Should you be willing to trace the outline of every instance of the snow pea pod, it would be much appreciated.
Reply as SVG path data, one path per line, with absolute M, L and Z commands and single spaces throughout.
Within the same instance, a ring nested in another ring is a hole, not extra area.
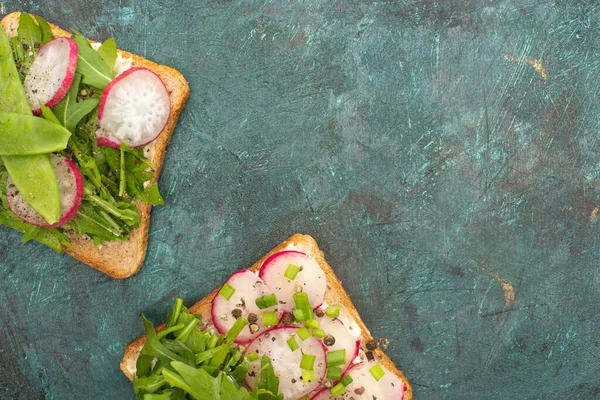
M 13 156 L 43 154 L 59 151 L 65 149 L 70 136 L 70 132 L 61 126 L 57 124 L 41 118 L 13 113 L 6 113 L 0 112 L 0 155 L 6 156 L 7 155 Z
M 1 159 L 13 181 L 27 202 L 51 225 L 60 219 L 60 202 L 58 186 L 49 155 L 20 156 L 2 156 Z M 24 90 L 15 66 L 9 41 L 4 31 L 0 26 L 0 111 L 32 116 L 31 111 L 25 96 Z

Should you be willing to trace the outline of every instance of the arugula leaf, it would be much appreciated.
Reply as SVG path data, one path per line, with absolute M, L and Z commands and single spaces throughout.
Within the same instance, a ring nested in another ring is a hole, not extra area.
M 54 36 L 48 23 L 40 16 L 36 16 L 36 20 L 37 20 L 41 35 L 41 40 L 40 44 L 44 44 L 53 39 L 54 39 Z
M 221 373 L 220 376 L 221 385 L 220 386 L 220 400 L 252 400 L 253 398 L 249 392 L 245 388 L 238 385 L 224 373 Z
M 189 360 L 167 349 L 160 341 L 156 339 L 156 333 L 153 324 L 145 318 L 143 312 L 141 315 L 144 322 L 146 337 L 146 342 L 140 353 L 142 355 L 152 356 L 165 361 L 178 361 L 187 364 L 193 365 L 193 363 Z
M 28 42 L 32 47 L 35 43 L 39 44 L 42 40 L 42 34 L 39 27 L 34 21 L 31 15 L 24 12 L 20 14 L 19 23 L 17 30 L 18 36 L 21 41 Z
M 79 52 L 78 57 L 77 67 L 76 71 L 83 76 L 82 81 L 84 84 L 88 84 L 99 89 L 103 89 L 111 82 L 114 77 L 114 73 L 111 68 L 108 67 L 99 53 L 93 49 L 85 37 L 81 34 L 76 32 L 73 38 L 77 43 Z
M 91 98 L 77 103 L 77 95 L 78 97 L 80 83 L 82 79 L 82 74 L 76 73 L 71 86 L 67 94 L 54 108 L 56 114 L 60 116 L 60 123 L 71 132 L 74 132 L 77 125 L 82 119 L 93 111 L 99 104 L 99 99 Z
M 187 388 L 181 386 L 177 386 L 188 392 L 193 397 L 198 400 L 219 400 L 220 398 L 219 394 L 220 388 L 219 380 L 213 377 L 203 369 L 197 369 L 188 365 L 175 361 L 170 364 L 178 373 L 184 384 Z M 162 370 L 164 375 L 166 370 Z
M 283 395 L 276 396 L 272 395 L 278 393 L 279 387 L 279 378 L 275 374 L 274 370 L 269 358 L 265 354 L 261 360 L 260 380 L 257 385 L 257 394 L 262 388 L 270 393 L 262 393 L 258 395 L 259 400 L 269 400 L 274 399 L 281 400 L 283 399 Z
M 51 109 L 40 103 L 41 113 L 42 111 L 42 116 L 47 120 L 55 123 L 59 125 L 61 125 L 60 121 L 58 119 Z
M 152 375 L 148 376 L 142 376 L 144 377 L 134 379 L 133 383 L 134 391 L 137 396 L 147 393 L 154 393 L 160 389 L 164 386 L 166 382 L 164 376 L 160 375 Z
M 117 46 L 115 40 L 111 38 L 109 38 L 102 44 L 98 50 L 99 55 L 101 56 L 103 60 L 110 69 L 113 70 L 114 65 L 117 58 Z

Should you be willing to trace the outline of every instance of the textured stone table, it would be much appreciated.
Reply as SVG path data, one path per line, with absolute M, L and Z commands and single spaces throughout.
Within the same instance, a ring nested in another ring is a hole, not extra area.
M 115 37 L 120 47 L 180 70 L 189 80 L 192 93 L 171 144 L 159 185 L 167 203 L 153 212 L 147 260 L 141 272 L 128 280 L 116 281 L 38 244 L 20 244 L 20 235 L 0 227 L 0 398 L 37 399 L 133 399 L 131 386 L 118 369 L 124 346 L 143 331 L 139 311 L 160 322 L 177 295 L 190 304 L 209 293 L 235 270 L 249 265 L 293 232 L 309 233 L 316 238 L 374 335 L 391 341 L 387 352 L 411 380 L 417 399 L 587 399 L 600 397 L 600 189 L 599 125 L 600 117 L 600 9 L 597 1 L 485 0 L 404 0 L 374 3 L 347 0 L 265 1 L 30 1 L 0 0 L 0 14 L 25 9 L 98 40 Z

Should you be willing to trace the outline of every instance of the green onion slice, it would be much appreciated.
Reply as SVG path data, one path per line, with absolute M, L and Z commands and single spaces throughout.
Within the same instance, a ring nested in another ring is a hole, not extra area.
M 385 374 L 385 372 L 379 364 L 377 364 L 370 368 L 370 372 L 376 381 L 379 381 Z
M 315 329 L 319 329 L 320 325 L 318 320 L 312 319 L 311 320 L 307 320 L 305 323 L 305 325 L 309 328 Z
M 308 382 L 314 382 L 315 378 L 314 377 L 314 370 L 306 370 L 302 371 L 302 378 L 303 382 L 307 383 Z
M 230 285 L 226 283 L 225 283 L 221 289 L 219 293 L 221 295 L 227 300 L 229 300 L 235 292 L 236 290 Z
M 304 314 L 305 320 L 309 320 L 314 318 L 313 309 L 308 299 L 308 295 L 304 292 L 297 292 L 299 293 L 294 293 L 293 298 L 296 304 L 296 308 L 302 310 Z
M 299 347 L 299 346 L 295 338 L 293 337 L 291 337 L 291 338 L 287 340 L 287 343 L 290 348 L 292 352 L 298 349 Z
M 346 391 L 346 387 L 340 383 L 337 384 L 337 385 L 333 387 L 330 391 L 331 395 L 334 397 L 340 396 L 342 394 Z
M 278 320 L 277 313 L 274 311 L 269 311 L 264 313 L 263 312 L 262 319 L 263 325 L 268 326 L 273 326 L 277 325 L 279 321 Z
M 287 278 L 293 281 L 301 270 L 301 268 L 296 266 L 292 264 L 289 264 L 284 275 Z
M 333 305 L 326 308 L 326 315 L 331 318 L 336 318 L 339 316 L 340 312 L 340 306 L 338 305 Z
M 271 294 L 265 295 L 256 299 L 255 302 L 258 308 L 260 309 L 264 309 L 278 304 L 278 301 L 274 293 Z
M 259 359 L 259 357 L 257 353 L 249 353 L 251 354 L 247 354 L 246 357 L 249 361 L 255 361 Z
M 326 355 L 327 367 L 332 367 L 342 365 L 346 364 L 345 363 L 346 353 L 346 349 L 341 349 L 339 350 L 326 352 L 328 353 Z
M 336 380 L 336 381 L 341 379 L 342 370 L 338 367 L 331 367 L 327 369 L 327 378 L 330 379 Z
M 340 383 L 345 386 L 348 386 L 353 380 L 353 378 L 349 375 L 347 375 L 343 377 Z
M 302 360 L 301 358 L 300 368 L 304 370 L 313 370 L 314 368 L 314 363 L 316 359 L 316 356 L 307 354 L 302 354 Z
M 296 308 L 292 310 L 292 315 L 293 313 L 294 319 L 298 322 L 304 322 L 306 319 L 303 310 Z
M 312 333 L 313 337 L 318 338 L 323 338 L 326 336 L 326 332 L 324 330 L 320 329 L 313 329 Z
M 302 341 L 306 340 L 307 338 L 311 336 L 310 331 L 305 327 L 303 328 L 302 328 L 297 331 L 297 335 L 299 336 Z

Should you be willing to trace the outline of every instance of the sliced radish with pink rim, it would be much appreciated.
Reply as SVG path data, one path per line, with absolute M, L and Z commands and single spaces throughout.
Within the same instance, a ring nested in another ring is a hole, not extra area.
M 25 94 L 31 109 L 36 115 L 41 113 L 40 103 L 48 107 L 53 107 L 59 103 L 67 93 L 72 83 L 76 69 L 78 56 L 78 50 L 76 42 L 72 39 L 68 38 L 56 38 L 43 45 L 39 50 L 24 81 Z
M 385 373 L 377 382 L 369 370 L 377 364 L 374 362 L 366 362 L 358 364 L 352 366 L 344 376 L 348 375 L 354 380 L 346 386 L 346 391 L 341 395 L 336 397 L 332 396 L 329 389 L 324 389 L 311 398 L 311 400 L 329 400 L 340 399 L 371 400 L 375 399 L 380 400 L 402 400 L 407 389 L 401 379 L 391 372 L 381 366 Z
M 294 400 L 310 394 L 317 389 L 325 375 L 326 369 L 325 351 L 320 341 L 313 337 L 309 337 L 303 341 L 296 335 L 299 328 L 283 326 L 271 329 L 255 339 L 247 348 L 246 353 L 258 353 L 259 359 L 251 363 L 246 379 L 246 384 L 252 388 L 260 374 L 261 357 L 266 354 L 271 360 L 275 373 L 280 378 L 279 392 L 284 393 L 286 399 Z M 305 383 L 302 378 L 302 370 L 300 366 L 303 354 L 316 356 L 313 367 L 315 381 Z M 293 337 L 300 347 L 293 352 L 287 341 Z
M 261 267 L 259 275 L 282 303 L 282 307 L 285 312 L 291 312 L 295 305 L 293 297 L 294 293 L 302 291 L 307 293 L 309 302 L 314 309 L 318 308 L 322 304 L 324 300 L 325 291 L 327 286 L 326 277 L 316 260 L 304 253 L 292 250 L 288 250 L 274 254 L 266 260 Z M 287 270 L 290 265 L 301 268 L 293 280 L 285 276 Z
M 171 105 L 168 91 L 160 77 L 150 70 L 143 68 L 130 68 L 112 81 L 103 91 L 98 110 L 99 128 L 96 133 L 98 145 L 119 148 L 121 142 L 130 147 L 138 147 L 143 146 L 155 140 L 161 133 L 169 118 Z
M 346 326 L 338 319 L 332 319 L 326 316 L 323 317 L 318 319 L 321 328 L 327 335 L 331 335 L 335 340 L 334 345 L 326 347 L 327 351 L 333 351 L 345 349 L 346 351 L 345 365 L 341 366 L 343 373 L 346 369 L 358 355 L 360 344 L 360 340 L 350 334 Z
M 82 174 L 75 164 L 70 159 L 52 154 L 51 159 L 58 185 L 61 208 L 61 217 L 59 221 L 54 224 L 48 224 L 45 219 L 32 208 L 25 200 L 9 177 L 7 184 L 7 199 L 9 207 L 14 214 L 26 223 L 45 228 L 54 228 L 62 226 L 71 220 L 77 213 L 82 201 L 84 192 L 84 184 Z
M 242 270 L 233 274 L 225 283 L 235 289 L 235 291 L 228 300 L 222 294 L 217 294 L 212 302 L 212 320 L 215 327 L 221 334 L 227 333 L 234 324 L 236 318 L 233 316 L 232 312 L 237 309 L 244 318 L 248 319 L 249 314 L 254 314 L 257 318 L 256 322 L 248 324 L 237 338 L 235 343 L 248 343 L 258 336 L 263 333 L 266 329 L 262 321 L 262 314 L 266 311 L 276 311 L 278 316 L 278 322 L 281 318 L 282 314 L 278 306 L 269 307 L 261 310 L 255 303 L 257 298 L 271 293 L 262 280 L 255 274 L 247 270 Z

